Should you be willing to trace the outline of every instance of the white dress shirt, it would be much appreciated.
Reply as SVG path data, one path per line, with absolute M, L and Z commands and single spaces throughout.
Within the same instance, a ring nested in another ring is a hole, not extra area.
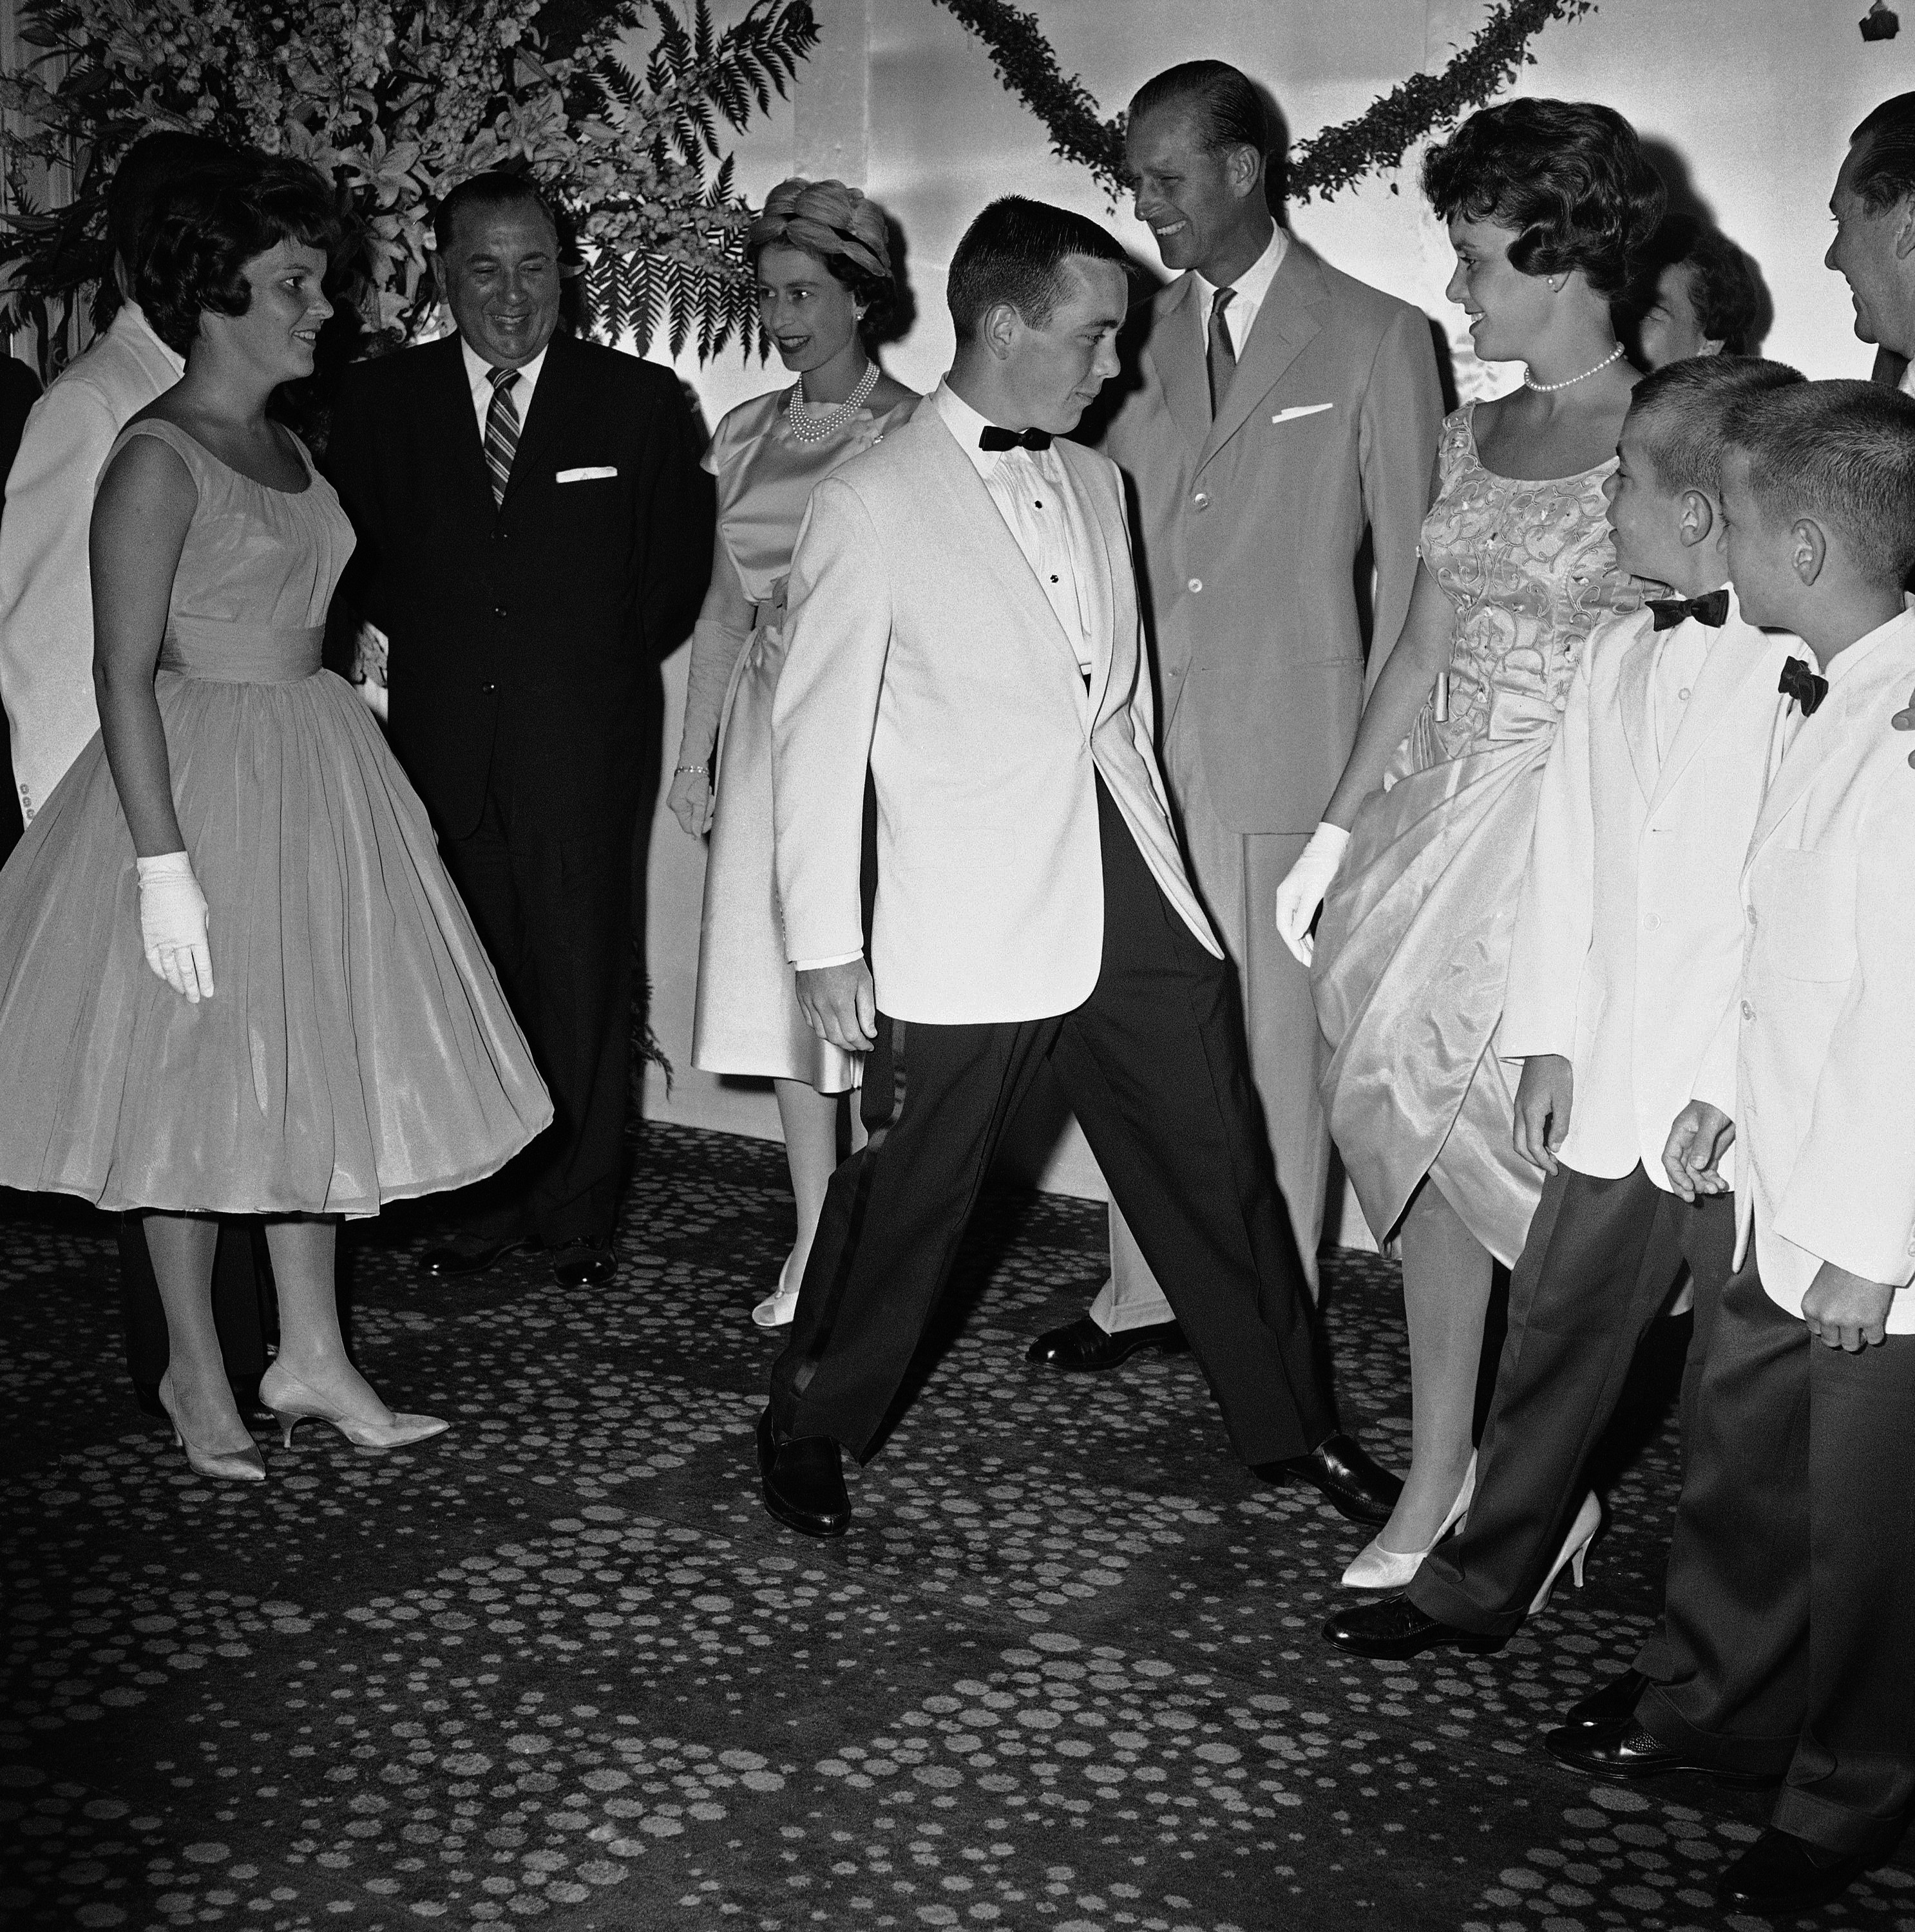
M 1649 682 L 1649 712 L 1658 770 L 1682 722 L 1695 682 L 1721 632 L 1690 618 L 1658 634 Z
M 1288 250 L 1288 236 L 1280 224 L 1276 226 L 1265 250 L 1230 286 L 1235 293 L 1224 311 L 1225 325 L 1236 356 L 1241 360 L 1260 308 Z M 1198 306 L 1199 326 L 1206 343 L 1211 304 L 1217 288 L 1199 273 L 1193 271 L 1200 298 Z
M 490 374 L 495 365 L 491 364 L 462 337 L 461 345 L 482 445 L 495 390 Z M 526 422 L 547 350 L 544 349 L 518 370 L 518 381 L 510 393 L 522 429 Z

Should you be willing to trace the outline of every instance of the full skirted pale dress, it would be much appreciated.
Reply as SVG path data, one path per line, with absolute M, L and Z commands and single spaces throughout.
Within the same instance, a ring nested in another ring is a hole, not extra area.
M 1521 1251 L 1542 1178 L 1512 1147 L 1515 1071 L 1495 1049 L 1521 877 L 1528 860 L 1542 769 L 1555 740 L 1571 676 L 1589 632 L 1609 612 L 1638 608 L 1640 595 L 1616 569 L 1602 490 L 1613 460 L 1571 478 L 1540 482 L 1505 478 L 1484 469 L 1475 448 L 1472 403 L 1446 419 L 1439 448 L 1439 491 L 1421 530 L 1422 559 L 1456 608 L 1446 721 L 1425 710 L 1382 790 L 1364 803 L 1319 922 L 1311 979 L 1319 1021 L 1331 1052 L 1321 1084 L 1332 1133 L 1370 1226 L 1379 1239 L 1392 1230 L 1427 1174 L 1481 1244 L 1507 1265 Z
M 915 396 L 878 417 L 866 410 L 822 442 L 801 443 L 788 428 L 789 388 L 754 399 L 731 412 L 720 423 L 704 463 L 716 479 L 720 539 L 757 615 L 755 627 L 731 674 L 713 761 L 715 796 L 704 883 L 692 1061 L 703 1072 L 804 1081 L 823 1093 L 842 1093 L 857 1084 L 860 1059 L 818 1038 L 798 1006 L 774 880 L 771 709 L 784 656 L 784 596 L 798 530 L 812 488 L 916 406 Z
M 142 946 L 134 845 L 97 734 L 38 814 L 0 879 L 0 1185 L 79 1195 L 109 1210 L 371 1215 L 386 1201 L 456 1186 L 497 1169 L 551 1120 L 551 1102 L 469 919 L 441 864 L 426 814 L 365 707 L 344 682 L 319 668 L 323 620 L 353 536 L 331 486 L 311 469 L 304 492 L 279 492 L 239 475 L 170 422 L 129 424 L 113 454 L 137 435 L 158 438 L 182 458 L 199 494 L 175 580 L 155 686 L 184 844 L 208 902 L 215 996 L 192 1004 L 149 969 Z

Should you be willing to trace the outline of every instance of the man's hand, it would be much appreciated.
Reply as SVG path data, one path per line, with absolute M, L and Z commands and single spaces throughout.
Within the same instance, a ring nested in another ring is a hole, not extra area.
M 797 972 L 797 1000 L 808 1022 L 821 1038 L 850 1053 L 868 1052 L 875 1046 L 876 1012 L 874 983 L 868 964 L 862 958 L 844 964 Z
M 1525 1160 L 1552 1176 L 1559 1171 L 1555 1154 L 1566 1137 L 1571 1118 L 1574 1071 L 1568 1059 L 1556 1054 L 1539 1054 L 1526 1058 L 1516 1096 L 1514 1142 L 1517 1152 Z
M 1718 1195 L 1730 1192 L 1729 1184 L 1718 1172 L 1718 1163 L 1734 1141 L 1734 1125 L 1727 1116 L 1709 1103 L 1692 1100 L 1675 1118 L 1662 1156 L 1664 1166 L 1675 1191 L 1685 1200 L 1693 1202 L 1699 1195 Z
M 1808 1331 L 1829 1347 L 1855 1353 L 1885 1340 L 1886 1322 L 1896 1291 L 1892 1286 L 1869 1281 L 1824 1261 L 1803 1298 L 1801 1313 Z

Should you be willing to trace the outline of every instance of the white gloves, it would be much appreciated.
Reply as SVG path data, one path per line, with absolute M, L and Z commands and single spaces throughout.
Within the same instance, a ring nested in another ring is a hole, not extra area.
M 1350 833 L 1326 821 L 1319 824 L 1301 854 L 1276 891 L 1274 917 L 1279 936 L 1299 962 L 1308 967 L 1313 956 L 1313 940 L 1309 930 L 1337 874 Z
M 141 934 L 146 961 L 153 971 L 192 1003 L 213 996 L 214 986 L 208 937 L 209 904 L 196 880 L 186 851 L 137 859 L 140 882 Z

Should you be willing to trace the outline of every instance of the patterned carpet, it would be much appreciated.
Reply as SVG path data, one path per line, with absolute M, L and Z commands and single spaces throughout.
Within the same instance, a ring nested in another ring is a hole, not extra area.
M 188 1927 L 279 1932 L 537 1922 L 546 1931 L 961 1927 L 1049 1932 L 1305 1932 L 1363 1924 L 1488 1932 L 1757 1927 L 1711 1906 L 1711 1876 L 1756 1833 L 1763 1801 L 1686 1778 L 1637 1792 L 1587 1787 L 1540 1753 L 1538 1726 L 1627 1654 L 1655 1602 L 1675 1479 L 1667 1336 L 1609 1451 L 1613 1519 L 1589 1575 L 1495 1658 L 1363 1664 L 1324 1648 L 1315 1633 L 1361 1535 L 1307 1492 L 1265 1488 L 1232 1462 L 1194 1364 L 1150 1357 L 1094 1382 L 1049 1378 L 1020 1360 L 1030 1334 L 1079 1310 L 1099 1272 L 1102 1215 L 1079 1202 L 1007 1198 L 990 1203 L 920 1397 L 853 1489 L 852 1534 L 824 1546 L 785 1533 L 758 1504 L 751 1435 L 773 1344 L 747 1322 L 788 1240 L 790 1204 L 776 1148 L 656 1126 L 646 1130 L 614 1288 L 565 1293 L 522 1257 L 471 1289 L 422 1289 L 409 1271 L 428 1220 L 396 1215 L 353 1235 L 356 1347 L 389 1397 L 455 1418 L 449 1437 L 377 1459 L 309 1424 L 260 1490 L 200 1481 L 123 1393 L 104 1225 L 54 1204 L 0 1203 L 7 1694 L 0 1726 L 0 1920 L 10 1928 Z M 1406 1443 L 1406 1363 L 1391 1268 L 1347 1253 L 1328 1268 L 1327 1322 L 1346 1414 L 1392 1460 Z M 1915 1929 L 1915 1876 L 1894 1866 L 1810 1923 Z

